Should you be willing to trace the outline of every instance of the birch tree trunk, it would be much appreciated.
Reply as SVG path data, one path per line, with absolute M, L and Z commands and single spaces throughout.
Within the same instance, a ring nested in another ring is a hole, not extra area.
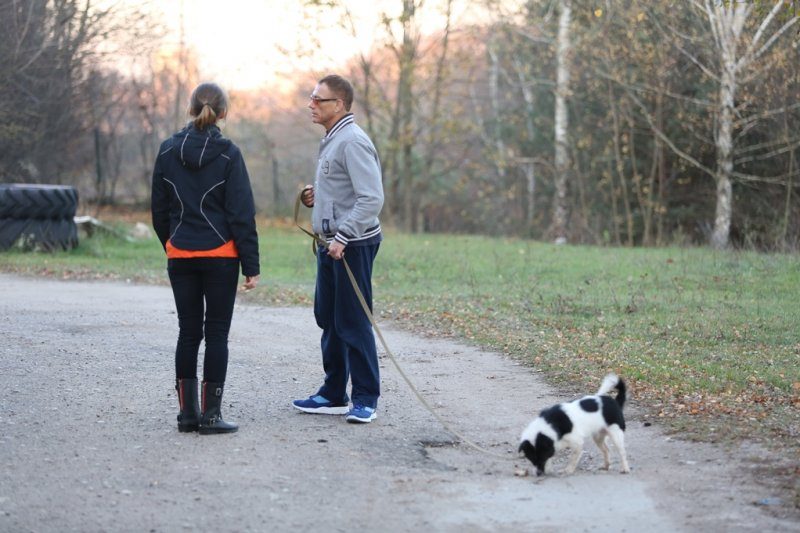
M 715 177 L 716 183 L 716 206 L 714 224 L 711 240 L 712 247 L 722 249 L 728 247 L 732 214 L 732 191 L 731 178 L 733 171 L 733 128 L 735 97 L 739 64 L 737 60 L 737 50 L 743 27 L 751 9 L 747 4 L 732 2 L 728 5 L 716 3 L 712 6 L 706 0 L 706 10 L 717 44 L 720 62 L 720 70 L 717 124 L 715 134 L 717 165 Z
M 734 97 L 736 88 L 735 71 L 726 69 L 722 74 L 719 96 L 719 114 L 715 138 L 717 159 L 716 182 L 716 205 L 714 226 L 711 241 L 712 247 L 722 249 L 728 247 L 732 214 L 732 189 L 731 178 L 733 171 L 733 131 Z
M 713 2 L 705 0 L 702 7 L 707 17 L 714 37 L 719 63 L 719 69 L 717 77 L 719 85 L 719 95 L 717 105 L 717 122 L 715 136 L 717 165 L 715 174 L 716 184 L 716 205 L 714 225 L 710 244 L 715 248 L 720 249 L 728 247 L 733 209 L 732 200 L 732 177 L 734 173 L 734 137 L 735 99 L 739 78 L 744 70 L 751 68 L 782 34 L 786 32 L 798 19 L 797 14 L 791 17 L 761 45 L 761 41 L 770 25 L 787 4 L 785 0 L 778 1 L 760 23 L 744 51 L 740 53 L 737 48 L 743 40 L 744 27 L 756 4 L 749 2 Z
M 570 54 L 571 48 L 570 35 L 571 13 L 571 0 L 560 0 L 559 5 L 560 15 L 557 42 L 557 72 L 555 106 L 555 124 L 554 128 L 555 150 L 555 189 L 552 232 L 555 244 L 563 244 L 567 242 L 567 219 L 568 215 L 567 196 L 569 166 L 568 143 L 568 124 L 567 101 L 570 91 Z

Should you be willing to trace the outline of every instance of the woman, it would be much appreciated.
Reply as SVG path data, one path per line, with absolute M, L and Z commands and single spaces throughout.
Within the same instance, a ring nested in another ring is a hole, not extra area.
M 229 105 L 225 91 L 215 83 L 202 83 L 191 94 L 189 113 L 193 120 L 183 129 L 162 143 L 154 165 L 151 206 L 153 226 L 167 254 L 169 279 L 173 290 L 179 322 L 179 333 L 175 356 L 176 384 L 179 400 L 178 428 L 180 432 L 198 431 L 202 434 L 235 432 L 239 427 L 222 419 L 221 404 L 228 363 L 228 337 L 237 288 L 240 264 L 245 280 L 244 289 L 256 288 L 259 278 L 259 256 L 253 196 L 246 167 L 240 149 L 231 141 L 223 137 L 217 123 L 226 117 Z M 202 393 L 202 406 L 198 409 L 197 366 L 199 345 L 205 335 Z

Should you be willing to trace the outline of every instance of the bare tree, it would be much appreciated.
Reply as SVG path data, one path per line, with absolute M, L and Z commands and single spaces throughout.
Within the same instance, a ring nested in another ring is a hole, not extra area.
M 388 191 L 384 218 L 411 232 L 423 230 L 422 213 L 425 206 L 424 198 L 439 162 L 437 147 L 440 143 L 441 134 L 443 96 L 449 73 L 448 60 L 453 4 L 452 0 L 443 1 L 443 29 L 430 36 L 423 36 L 420 27 L 420 11 L 427 2 L 423 0 L 403 0 L 379 5 L 380 35 L 370 55 L 356 53 L 351 64 L 355 66 L 359 104 L 366 114 L 366 128 L 373 138 L 380 153 L 383 166 L 384 187 Z M 336 23 L 355 37 L 361 31 L 348 4 L 341 0 L 306 0 L 305 5 L 313 9 L 326 8 L 326 13 L 339 15 Z
M 136 124 L 131 119 L 135 112 L 127 74 L 122 74 L 120 65 L 123 57 L 137 55 L 153 42 L 159 24 L 153 24 L 143 7 L 118 3 L 99 6 L 84 0 L 33 0 L 26 2 L 6 0 L 0 2 L 0 88 L 5 96 L 0 102 L 0 113 L 5 117 L 0 132 L 0 174 L 5 180 L 68 183 L 78 187 L 83 200 L 96 200 L 100 203 L 112 202 L 128 171 L 126 141 Z
M 425 152 L 422 167 L 422 179 L 418 180 L 415 187 L 414 198 L 417 208 L 414 213 L 415 219 L 413 226 L 414 231 L 420 232 L 424 230 L 423 214 L 427 205 L 426 198 L 431 185 L 436 176 L 434 169 L 440 162 L 437 157 L 442 145 L 443 128 L 441 124 L 442 108 L 448 76 L 448 64 L 453 4 L 453 0 L 447 0 L 445 4 L 445 24 L 441 34 L 441 38 L 434 40 L 434 45 L 439 51 L 438 57 L 433 68 L 433 84 L 429 110 L 426 114 L 428 120 L 424 121 L 426 133 L 423 135 L 425 139 Z
M 83 75 L 92 53 L 90 45 L 97 40 L 108 11 L 90 9 L 89 3 L 76 0 L 33 0 L 22 2 L 5 0 L 0 5 L 0 89 L 3 95 L 0 111 L 4 118 L 4 125 L 0 130 L 0 174 L 13 179 L 35 181 L 65 181 L 78 161 L 86 157 L 78 145 L 86 122 L 82 120 L 81 93 L 85 80 Z M 51 157 L 57 149 L 63 157 Z
M 147 63 L 142 75 L 131 79 L 135 96 L 134 104 L 138 111 L 136 118 L 131 124 L 138 139 L 138 147 L 139 157 L 136 166 L 136 174 L 143 184 L 149 186 L 153 164 L 160 141 L 174 132 L 176 128 L 185 123 L 189 97 L 185 88 L 196 85 L 199 81 L 199 70 L 195 53 L 189 48 L 176 51 L 173 55 L 162 54 L 146 58 Z
M 415 107 L 413 89 L 417 67 L 416 63 L 418 56 L 419 37 L 415 21 L 417 4 L 414 0 L 403 0 L 403 9 L 400 19 L 402 30 L 401 45 L 392 47 L 397 58 L 399 73 L 397 81 L 397 96 L 394 117 L 397 150 L 393 153 L 397 158 L 396 168 L 397 172 L 396 182 L 401 191 L 403 219 L 406 231 L 414 231 L 414 197 L 415 177 L 413 169 L 414 159 L 414 134 L 413 123 Z
M 707 65 L 696 55 L 682 49 L 701 70 L 718 83 L 718 98 L 716 104 L 717 121 L 715 134 L 716 154 L 716 207 L 711 245 L 716 248 L 728 247 L 733 209 L 732 180 L 734 176 L 734 129 L 736 125 L 737 108 L 736 103 L 737 89 L 744 79 L 752 75 L 759 61 L 783 34 L 800 19 L 797 15 L 790 15 L 785 22 L 768 35 L 773 23 L 778 23 L 778 14 L 790 4 L 784 0 L 779 0 L 759 23 L 747 25 L 756 10 L 756 4 L 748 2 L 716 2 L 695 0 L 693 5 L 705 15 L 712 34 L 715 53 L 715 65 Z M 750 27 L 754 29 L 752 36 L 747 40 L 747 31 Z

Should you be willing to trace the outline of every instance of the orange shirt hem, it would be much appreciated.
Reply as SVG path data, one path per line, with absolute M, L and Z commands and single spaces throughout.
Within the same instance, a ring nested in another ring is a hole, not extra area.
M 171 241 L 167 240 L 166 246 L 167 258 L 172 259 L 201 258 L 208 257 L 239 258 L 239 253 L 232 239 L 224 244 L 216 248 L 208 250 L 186 250 L 178 248 L 172 245 Z

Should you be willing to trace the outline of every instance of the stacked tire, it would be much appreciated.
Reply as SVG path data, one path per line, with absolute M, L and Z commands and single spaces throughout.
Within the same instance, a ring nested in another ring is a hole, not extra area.
M 45 251 L 68 250 L 78 245 L 77 227 L 74 221 L 78 202 L 77 190 L 70 186 L 22 184 L 0 184 L 0 251 L 16 247 L 26 250 L 41 250 Z

